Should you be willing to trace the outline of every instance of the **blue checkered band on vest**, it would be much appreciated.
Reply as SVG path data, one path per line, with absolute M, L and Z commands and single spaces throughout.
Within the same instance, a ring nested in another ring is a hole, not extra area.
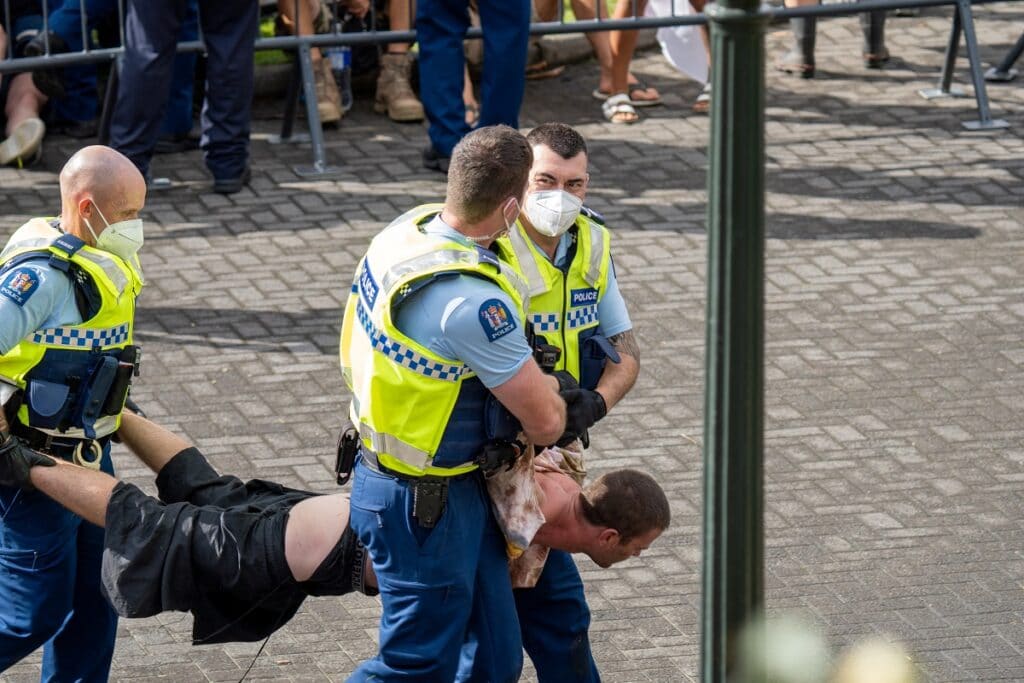
M 559 330 L 560 326 L 559 320 L 557 314 L 531 314 L 530 321 L 535 333 L 548 332 L 554 332 Z
M 87 329 L 63 327 L 50 328 L 37 331 L 32 338 L 33 343 L 76 348 L 89 348 L 113 346 L 127 342 L 129 328 L 126 323 L 116 327 L 104 329 Z
M 597 322 L 598 318 L 598 306 L 595 304 L 577 308 L 570 311 L 567 317 L 567 322 L 570 329 L 583 326 Z
M 360 300 L 357 304 L 357 314 L 363 328 L 370 339 L 374 349 L 388 357 L 396 363 L 427 377 L 452 382 L 458 381 L 462 375 L 469 372 L 465 366 L 459 366 L 438 362 L 427 358 L 397 341 L 392 340 L 375 328 L 366 309 Z

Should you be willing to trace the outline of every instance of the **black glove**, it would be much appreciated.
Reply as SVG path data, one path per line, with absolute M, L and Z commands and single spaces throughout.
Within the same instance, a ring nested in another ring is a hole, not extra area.
M 607 408 L 604 399 L 598 392 L 580 388 L 563 390 L 560 394 L 567 404 L 567 415 L 565 432 L 556 445 L 563 446 L 578 438 L 583 438 L 588 429 L 607 414 Z
M 51 458 L 27 448 L 17 436 L 8 436 L 7 440 L 0 444 L 0 485 L 19 488 L 26 491 L 34 490 L 29 477 L 31 467 L 38 466 L 52 467 L 57 463 Z
M 572 374 L 564 370 L 552 372 L 552 376 L 558 381 L 559 391 L 561 393 L 568 390 L 578 389 L 580 388 L 578 382 Z

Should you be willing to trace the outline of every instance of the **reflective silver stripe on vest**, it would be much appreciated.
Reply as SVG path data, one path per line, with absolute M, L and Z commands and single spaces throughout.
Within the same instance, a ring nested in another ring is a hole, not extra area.
M 422 470 L 426 468 L 432 458 L 429 453 L 416 448 L 389 434 L 377 432 L 365 423 L 360 423 L 358 427 L 361 439 L 368 439 L 375 454 L 385 453 L 414 468 Z
M 75 255 L 90 261 L 102 268 L 119 295 L 123 292 L 128 283 L 128 278 L 112 259 L 97 253 L 86 252 L 82 250 Z
M 389 295 L 396 283 L 407 275 L 421 273 L 442 265 L 478 265 L 478 257 L 474 251 L 450 249 L 443 249 L 420 255 L 394 265 L 386 272 L 382 278 L 381 284 L 383 291 Z
M 55 238 L 49 238 L 42 237 L 23 240 L 13 244 L 9 244 L 0 254 L 0 260 L 4 260 L 12 252 L 18 250 L 29 250 L 42 247 L 43 248 L 48 248 Z
M 600 277 L 604 253 L 602 235 L 599 227 L 588 221 L 588 225 L 590 237 L 590 258 L 587 272 L 584 279 L 593 287 L 597 287 Z
M 548 286 L 539 269 L 532 251 L 527 243 L 523 231 L 517 227 L 509 232 L 509 238 L 515 255 L 527 284 L 529 297 L 524 298 L 524 302 L 530 297 L 542 294 L 548 290 Z
M 392 290 L 398 281 L 410 274 L 424 273 L 433 269 L 438 266 L 479 265 L 480 261 L 478 254 L 474 251 L 451 249 L 442 249 L 408 259 L 393 266 L 383 276 L 381 284 L 382 289 L 389 298 Z M 518 294 L 524 305 L 528 302 L 529 297 L 526 283 L 515 269 L 499 261 L 497 265 L 500 273 Z
M 112 328 L 100 329 L 91 329 L 72 327 L 59 327 L 40 330 L 33 334 L 32 343 L 75 348 L 87 348 L 115 346 L 127 342 L 129 329 L 127 323 Z
M 428 358 L 399 342 L 390 338 L 374 326 L 369 314 L 360 299 L 357 303 L 357 316 L 375 351 L 381 353 L 397 364 L 432 379 L 450 382 L 457 382 L 468 370 L 467 366 L 440 362 Z

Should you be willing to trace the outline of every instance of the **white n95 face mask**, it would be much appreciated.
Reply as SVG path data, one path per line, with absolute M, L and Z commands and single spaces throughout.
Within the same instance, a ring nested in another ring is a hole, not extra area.
M 525 203 L 524 212 L 531 223 L 538 232 L 546 236 L 555 237 L 561 236 L 572 226 L 580 212 L 583 200 L 563 190 L 546 190 L 532 193 L 528 197 Z
M 144 233 L 143 222 L 141 218 L 130 219 L 112 224 L 109 223 L 97 205 L 93 205 L 107 227 L 98 237 L 88 220 L 82 217 L 94 238 L 95 246 L 100 249 L 118 256 L 127 261 L 137 260 L 137 253 L 143 244 L 144 240 Z

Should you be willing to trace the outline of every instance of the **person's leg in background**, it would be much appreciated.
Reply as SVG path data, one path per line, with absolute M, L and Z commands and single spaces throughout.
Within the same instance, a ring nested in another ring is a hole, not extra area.
M 74 593 L 72 614 L 56 636 L 45 646 L 43 659 L 41 681 L 65 681 L 102 682 L 107 681 L 115 643 L 118 618 L 101 591 L 101 572 L 104 543 L 104 530 L 80 519 L 77 531 L 75 572 L 73 577 Z M 113 469 L 108 446 L 102 460 L 101 470 L 113 476 Z
M 5 120 L 5 137 L 0 143 L 0 165 L 14 164 L 22 166 L 32 163 L 38 157 L 46 129 L 40 115 L 48 99 L 34 86 L 31 73 L 21 73 L 9 78 L 5 86 L 6 96 L 3 101 Z M 15 42 L 13 48 L 15 57 L 23 56 L 26 43 L 42 26 L 42 15 L 19 16 L 13 20 L 12 32 Z
M 429 123 L 428 132 L 430 143 L 423 153 L 423 165 L 432 170 L 447 172 L 448 160 L 454 147 L 470 129 L 466 123 L 462 93 L 464 85 L 465 62 L 462 41 L 469 24 L 467 0 L 419 0 L 416 9 L 416 26 L 419 49 L 420 82 L 430 86 L 421 88 L 422 103 Z
M 336 123 L 343 117 L 342 100 L 329 61 L 324 59 L 322 50 L 317 47 L 311 47 L 310 52 L 312 62 L 317 99 L 317 108 L 321 123 Z M 302 36 L 328 32 L 329 28 L 329 19 L 321 15 L 321 0 L 278 0 L 279 21 L 291 34 Z
M 813 78 L 815 70 L 816 17 L 790 18 L 789 23 L 793 38 L 793 43 L 790 49 L 780 60 L 776 65 L 777 70 L 807 78 Z M 785 0 L 785 6 L 789 8 L 813 5 L 819 4 L 819 0 Z
M 391 43 L 386 45 L 384 53 L 381 57 L 380 72 L 376 86 L 375 109 L 376 113 L 386 113 L 389 118 L 397 122 L 411 122 L 424 120 L 424 107 L 411 88 L 411 63 L 408 52 L 410 45 L 406 43 Z M 412 27 L 412 18 L 415 14 L 415 0 L 387 0 L 387 10 L 390 22 L 390 29 L 394 31 L 406 31 Z
M 188 137 L 194 125 L 193 106 L 193 96 L 197 55 L 193 53 L 179 53 L 175 57 L 167 108 L 160 130 L 160 137 L 155 147 L 155 153 L 162 153 L 191 150 L 197 147 L 196 141 Z M 180 26 L 178 39 L 181 43 L 198 39 L 199 18 L 197 0 L 189 0 L 185 16 Z
M 225 194 L 237 193 L 248 180 L 249 168 L 249 142 L 254 81 L 254 44 L 258 31 L 258 4 L 248 0 L 208 0 L 200 4 L 200 17 L 208 52 L 206 94 L 202 115 L 202 136 L 200 144 L 207 166 L 214 176 L 214 191 Z
M 97 68 L 95 64 L 89 64 L 39 72 L 35 77 L 40 90 L 51 97 L 51 130 L 77 138 L 93 137 L 96 133 L 99 110 L 97 83 Z M 51 39 L 50 52 L 70 51 L 75 52 L 83 50 L 82 17 L 82 4 L 76 0 L 66 0 L 50 13 L 49 30 L 58 40 Z M 117 0 L 86 0 L 84 6 L 88 30 L 117 13 Z
M 637 30 L 617 30 L 610 33 L 610 45 L 612 56 L 612 74 L 610 96 L 606 104 L 605 116 L 610 121 L 616 123 L 636 123 L 640 118 L 629 100 L 628 89 L 629 68 L 635 49 L 638 37 Z M 635 6 L 632 0 L 618 0 L 612 18 L 621 19 L 634 16 L 634 9 L 637 16 L 642 16 L 646 5 L 646 0 L 636 0 Z M 618 96 L 625 95 L 625 99 Z
M 178 31 L 185 10 L 186 0 L 163 0 L 157 3 L 150 0 L 128 0 L 126 10 L 125 33 L 125 49 L 120 61 L 120 74 L 117 98 L 110 124 L 110 146 L 127 156 L 138 168 L 149 184 L 151 180 L 150 162 L 166 109 L 174 65 L 175 49 Z
M 588 633 L 591 617 L 585 597 L 583 583 L 570 553 L 552 549 L 536 586 L 526 589 L 516 589 L 514 593 L 524 646 L 535 666 L 539 683 L 574 682 L 597 683 L 600 678 L 591 650 Z
M 890 60 L 890 53 L 885 45 L 884 36 L 884 29 L 887 11 L 883 10 L 870 11 L 858 15 L 864 38 L 862 55 L 865 68 L 880 69 Z
M 531 8 L 530 0 L 480 0 L 479 7 L 484 46 L 483 72 L 481 86 L 481 105 L 480 126 L 503 124 L 518 128 L 520 110 L 525 88 L 525 70 L 527 57 Z

